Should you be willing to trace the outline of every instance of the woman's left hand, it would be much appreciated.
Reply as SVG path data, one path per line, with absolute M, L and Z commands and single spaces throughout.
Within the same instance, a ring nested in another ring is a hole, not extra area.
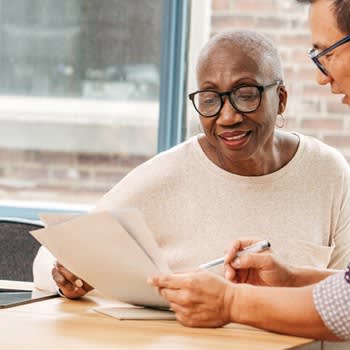
M 159 276 L 149 279 L 149 283 L 158 288 L 160 295 L 164 297 L 169 303 L 171 308 L 176 314 L 177 319 L 182 325 L 193 327 L 219 327 L 231 322 L 231 305 L 233 305 L 234 291 L 234 285 L 222 278 L 210 272 L 199 270 L 191 272 Z

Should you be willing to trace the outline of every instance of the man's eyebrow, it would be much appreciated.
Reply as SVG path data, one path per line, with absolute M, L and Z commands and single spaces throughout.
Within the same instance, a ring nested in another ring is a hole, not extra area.
M 326 48 L 326 45 L 323 45 L 317 42 L 313 43 L 312 46 L 313 48 L 321 51 L 322 50 Z

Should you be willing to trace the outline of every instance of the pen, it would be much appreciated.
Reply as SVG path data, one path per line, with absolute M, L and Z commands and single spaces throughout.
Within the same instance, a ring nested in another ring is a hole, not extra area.
M 271 247 L 271 245 L 267 240 L 263 240 L 249 246 L 248 246 L 242 250 L 237 252 L 236 257 L 238 257 L 244 254 L 251 253 L 257 253 L 265 250 Z M 199 268 L 206 269 L 219 265 L 224 263 L 225 257 L 226 256 L 219 258 L 200 265 L 199 264 Z

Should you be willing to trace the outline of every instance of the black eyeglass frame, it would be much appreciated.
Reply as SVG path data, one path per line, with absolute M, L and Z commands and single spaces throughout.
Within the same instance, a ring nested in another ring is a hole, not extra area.
M 238 86 L 229 91 L 220 92 L 213 90 L 207 89 L 203 90 L 199 90 L 189 94 L 188 97 L 192 102 L 195 109 L 202 117 L 207 118 L 211 118 L 217 116 L 223 108 L 224 104 L 223 96 L 227 96 L 230 103 L 233 108 L 240 113 L 245 113 L 243 114 L 251 113 L 255 112 L 260 107 L 263 93 L 267 88 L 277 85 L 279 86 L 283 85 L 283 79 L 277 79 L 273 83 L 265 85 L 261 85 L 247 84 Z M 247 111 L 243 111 L 238 108 L 235 103 L 231 97 L 231 94 L 239 89 L 245 87 L 254 87 L 258 89 L 259 93 L 259 102 L 257 107 L 252 110 Z M 216 113 L 211 115 L 204 115 L 198 110 L 194 101 L 195 95 L 203 92 L 211 92 L 215 93 L 219 96 L 221 103 L 220 107 Z
M 327 54 L 335 49 L 340 46 L 348 42 L 350 42 L 350 34 L 349 34 L 344 37 L 327 48 L 318 53 L 316 48 L 313 48 L 309 49 L 308 54 L 311 59 L 316 65 L 321 72 L 325 75 L 328 76 L 329 74 L 326 69 L 322 64 L 319 59 L 323 56 Z

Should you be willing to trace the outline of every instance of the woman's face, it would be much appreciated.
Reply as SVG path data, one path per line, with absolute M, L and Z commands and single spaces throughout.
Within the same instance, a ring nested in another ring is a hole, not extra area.
M 253 113 L 240 113 L 232 107 L 227 97 L 224 97 L 224 106 L 216 117 L 206 118 L 199 116 L 209 147 L 203 149 L 208 156 L 218 165 L 229 171 L 242 165 L 246 168 L 251 166 L 256 168 L 256 164 L 261 164 L 272 157 L 272 153 L 274 137 L 274 131 L 277 114 L 283 112 L 287 96 L 283 87 L 275 85 L 263 91 L 260 107 Z M 261 62 L 256 62 L 231 45 L 220 43 L 200 63 L 197 77 L 199 90 L 211 89 L 220 92 L 228 91 L 242 84 L 261 85 L 273 84 L 275 76 L 270 78 L 263 75 L 261 71 Z

